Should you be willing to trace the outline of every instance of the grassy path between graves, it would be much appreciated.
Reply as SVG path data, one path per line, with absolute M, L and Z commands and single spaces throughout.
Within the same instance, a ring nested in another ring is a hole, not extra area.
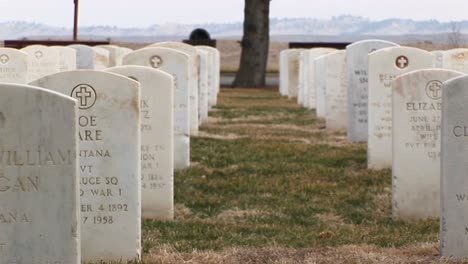
M 324 121 L 316 118 L 314 113 L 283 97 L 273 90 L 225 89 L 221 92 L 218 105 L 210 115 L 210 121 L 203 126 L 199 136 L 192 138 L 192 168 L 175 174 L 176 221 L 172 222 L 146 221 L 143 225 L 144 263 L 458 263 L 450 260 L 440 260 L 438 249 L 438 219 L 409 223 L 391 220 L 391 171 L 370 171 L 366 169 L 366 146 L 362 144 L 350 144 L 346 142 L 344 133 L 332 133 L 324 130 Z

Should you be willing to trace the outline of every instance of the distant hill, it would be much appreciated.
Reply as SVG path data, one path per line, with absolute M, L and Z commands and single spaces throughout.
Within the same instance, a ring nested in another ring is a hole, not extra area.
M 310 18 L 287 18 L 281 19 L 271 18 L 271 36 L 272 40 L 289 41 L 353 41 L 366 38 L 377 37 L 395 41 L 423 41 L 446 42 L 450 33 L 454 32 L 453 25 L 462 34 L 468 33 L 468 21 L 461 21 L 454 24 L 447 22 L 440 22 L 436 20 L 418 21 L 406 19 L 390 19 L 378 21 L 372 21 L 362 17 L 343 15 L 326 20 Z M 88 39 L 102 38 L 109 38 L 113 40 L 136 41 L 157 41 L 169 39 L 185 39 L 193 29 L 199 27 L 207 29 L 214 38 L 240 39 L 242 32 L 242 22 L 218 24 L 214 23 L 206 24 L 169 24 L 153 25 L 146 28 L 122 28 L 110 26 L 92 26 L 80 28 L 80 37 Z M 71 29 L 63 27 L 54 27 L 41 24 L 16 21 L 0 22 L 0 39 L 43 38 L 60 38 L 71 37 Z

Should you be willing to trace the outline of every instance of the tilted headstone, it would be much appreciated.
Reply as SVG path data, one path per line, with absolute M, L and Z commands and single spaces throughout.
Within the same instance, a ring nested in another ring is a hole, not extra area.
M 346 51 L 342 50 L 343 51 L 337 51 L 329 54 L 327 60 L 327 81 L 325 99 L 325 106 L 326 110 L 325 112 L 326 128 L 332 130 L 346 130 L 347 126 L 347 82 L 346 59 Z
M 314 48 L 309 50 L 309 59 L 308 78 L 307 82 L 308 84 L 304 92 L 304 101 L 303 103 L 304 107 L 308 107 L 310 109 L 316 109 L 316 86 L 315 82 L 316 78 L 322 77 L 316 75 L 316 70 L 314 60 L 321 56 L 328 54 L 332 52 L 337 51 L 336 49 L 328 48 Z
M 110 52 L 106 49 L 99 47 L 93 47 L 94 52 L 95 54 L 94 65 L 94 69 L 97 70 L 103 70 L 110 67 Z
M 392 164 L 392 85 L 392 81 L 400 75 L 411 71 L 428 68 L 434 68 L 435 56 L 428 52 L 420 49 L 407 47 L 391 47 L 389 48 L 381 49 L 369 54 L 368 87 L 368 145 L 367 149 L 368 167 L 374 169 L 391 168 Z
M 8 84 L 0 84 L 0 228 L 0 263 L 28 263 L 59 263 L 80 264 L 79 186 L 77 157 L 78 145 L 76 135 L 76 101 L 69 97 L 53 92 L 31 86 Z
M 403 75 L 394 80 L 392 86 L 393 91 L 392 110 L 393 126 L 392 149 L 393 153 L 392 178 L 392 194 L 393 216 L 398 219 L 405 220 L 416 220 L 428 218 L 438 218 L 440 214 L 440 138 L 442 83 L 463 73 L 440 69 L 426 69 L 411 72 Z
M 174 216 L 174 185 L 173 181 L 174 165 L 174 143 L 173 94 L 174 94 L 173 77 L 169 74 L 159 70 L 147 67 L 139 66 L 120 66 L 104 70 L 106 71 L 126 76 L 139 82 L 141 86 L 141 99 L 140 103 L 141 117 L 141 154 L 142 166 L 141 170 L 142 188 L 142 212 L 143 218 L 166 220 L 172 220 Z
M 192 46 L 184 43 L 178 42 L 158 42 L 147 47 L 162 47 L 169 48 L 181 51 L 189 56 L 189 77 L 188 81 L 190 94 L 190 131 L 190 135 L 198 135 L 199 127 L 199 101 L 198 96 L 199 92 L 198 85 L 198 55 L 196 49 Z
M 79 111 L 78 124 L 79 129 L 78 136 L 80 147 L 80 161 L 79 168 L 81 188 L 81 248 L 83 261 L 106 261 L 133 260 L 141 255 L 141 196 L 140 127 L 140 92 L 139 83 L 135 81 L 120 75 L 98 71 L 82 71 L 64 72 L 48 76 L 34 82 L 33 84 L 48 89 L 59 92 L 77 99 Z
M 76 68 L 79 69 L 95 69 L 95 61 L 96 55 L 94 49 L 91 47 L 86 45 L 77 44 L 67 46 L 76 50 L 76 59 L 77 63 Z
M 364 40 L 348 45 L 346 49 L 347 55 L 348 90 L 348 99 L 347 103 L 348 111 L 348 118 L 347 137 L 350 142 L 365 142 L 368 138 L 368 58 L 368 54 L 377 50 L 384 48 L 398 46 L 397 44 L 381 40 Z
M 0 48 L 0 82 L 4 83 L 8 83 L 25 84 L 28 82 L 28 54 L 24 52 L 15 49 L 7 48 Z
M 59 46 L 54 46 L 50 48 L 52 48 L 56 49 L 58 51 L 59 55 L 59 70 L 60 72 L 67 71 L 76 70 L 77 65 L 76 56 L 76 50 L 72 48 Z
M 181 51 L 171 49 L 158 47 L 160 48 L 149 48 L 141 49 L 131 53 L 124 57 L 123 62 L 124 65 L 139 65 L 161 70 L 171 74 L 174 78 L 174 165 L 175 169 L 183 169 L 190 166 L 190 122 L 189 103 L 190 93 L 188 84 L 189 76 L 189 56 Z
M 444 69 L 448 69 L 458 71 L 467 74 L 468 72 L 468 49 L 464 48 L 465 49 L 459 48 L 461 49 L 456 49 L 448 50 L 443 52 L 443 57 L 442 66 Z
M 60 71 L 59 53 L 56 49 L 40 45 L 32 45 L 21 49 L 28 54 L 28 81 L 32 81 L 45 76 L 56 73 Z
M 442 256 L 464 257 L 468 257 L 468 224 L 466 220 L 468 217 L 468 167 L 467 159 L 468 155 L 468 124 L 467 120 L 468 110 L 468 76 L 462 76 L 444 83 L 442 89 L 442 121 L 441 144 L 441 208 L 440 231 L 440 250 Z
M 199 123 L 202 124 L 208 119 L 209 102 L 208 95 L 208 65 L 210 62 L 209 57 L 209 53 L 205 51 L 197 49 L 199 57 L 199 79 L 198 77 L 199 83 L 198 85 L 199 89 Z

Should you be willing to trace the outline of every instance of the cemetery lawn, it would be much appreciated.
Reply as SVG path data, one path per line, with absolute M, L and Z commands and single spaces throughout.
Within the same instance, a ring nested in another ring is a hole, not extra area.
M 175 222 L 144 221 L 143 226 L 144 263 L 392 263 L 463 263 L 447 259 L 440 261 L 438 247 L 438 219 L 406 223 L 391 218 L 391 170 L 371 171 L 366 169 L 366 144 L 347 144 L 345 133 L 325 131 L 324 121 L 316 118 L 314 113 L 283 97 L 273 90 L 235 89 L 222 89 L 218 104 L 210 114 L 210 121 L 203 126 L 199 136 L 191 138 L 193 167 L 175 174 L 175 188 L 176 218 Z

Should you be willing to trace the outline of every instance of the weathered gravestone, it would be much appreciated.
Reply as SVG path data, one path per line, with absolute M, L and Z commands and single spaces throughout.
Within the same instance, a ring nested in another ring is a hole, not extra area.
M 346 59 L 346 51 L 343 50 L 334 52 L 328 55 L 327 64 L 327 71 L 326 78 L 327 80 L 325 98 L 325 106 L 326 110 L 325 112 L 326 128 L 332 130 L 346 130 L 347 126 L 347 82 Z
M 81 188 L 81 238 L 82 260 L 87 261 L 131 260 L 141 256 L 141 223 L 140 132 L 140 94 L 139 83 L 123 76 L 105 72 L 95 71 L 70 71 L 47 76 L 32 84 L 68 95 L 78 100 L 79 115 L 78 124 L 79 128 L 78 137 L 80 145 L 80 164 L 79 168 Z
M 124 57 L 123 62 L 124 65 L 139 65 L 161 70 L 171 74 L 174 78 L 174 165 L 175 169 L 183 169 L 190 166 L 190 128 L 189 119 L 190 121 L 189 104 L 190 93 L 188 84 L 189 76 L 189 56 L 181 51 L 172 49 L 159 47 L 160 48 L 147 48 L 138 50 L 131 53 Z
M 329 55 L 323 55 L 316 58 L 313 62 L 314 66 L 313 65 L 314 72 L 313 85 L 313 89 L 310 91 L 315 92 L 314 101 L 316 112 L 317 117 L 324 118 L 326 113 L 325 99 L 327 86 L 327 76 L 328 78 L 327 69 Z
M 444 69 L 448 69 L 458 71 L 467 74 L 468 72 L 468 49 L 463 49 L 459 48 L 461 49 L 456 49 L 448 50 L 443 52 L 443 58 L 442 65 Z
M 300 53 L 299 58 L 299 76 L 297 102 L 299 105 L 303 105 L 304 101 L 305 92 L 308 88 L 309 83 L 308 82 L 309 60 L 309 50 L 304 50 Z
M 159 70 L 147 67 L 139 66 L 120 66 L 107 69 L 106 71 L 126 76 L 132 79 L 139 81 L 141 86 L 141 99 L 140 103 L 141 117 L 141 153 L 142 205 L 142 212 L 143 218 L 166 220 L 172 220 L 174 215 L 174 185 L 173 181 L 174 163 L 174 139 L 173 96 L 174 92 L 173 77 L 169 74 Z
M 209 62 L 207 66 L 208 68 L 208 95 L 209 109 L 216 105 L 217 100 L 217 96 L 219 84 L 219 74 L 220 76 L 219 70 L 220 66 L 219 55 L 219 51 L 214 48 L 206 46 L 196 46 L 197 50 L 200 49 L 205 51 L 209 53 Z
M 434 67 L 435 56 L 428 52 L 420 49 L 407 47 L 392 47 L 381 49 L 369 54 L 368 87 L 368 145 L 367 149 L 368 167 L 374 169 L 378 169 L 391 168 L 392 164 L 392 97 L 392 81 L 397 77 L 402 74 L 415 70 Z
M 348 45 L 346 49 L 347 55 L 348 92 L 348 99 L 347 103 L 348 111 L 348 116 L 347 137 L 350 142 L 365 142 L 368 138 L 368 58 L 368 54 L 377 50 L 398 45 L 394 43 L 380 40 L 364 40 Z
M 79 185 L 78 181 L 76 125 L 77 110 L 75 100 L 57 93 L 31 86 L 7 84 L 0 84 L 0 228 L 0 263 L 10 264 L 57 263 L 80 264 Z
M 0 82 L 9 83 L 26 84 L 28 76 L 28 54 L 24 52 L 15 49 L 5 48 L 0 48 Z
M 40 45 L 32 45 L 21 49 L 28 54 L 28 81 L 32 81 L 45 76 L 56 73 L 60 71 L 59 52 L 55 49 Z
M 440 232 L 440 248 L 442 256 L 468 257 L 468 224 L 466 219 L 468 219 L 468 165 L 467 161 L 468 153 L 468 124 L 467 120 L 468 110 L 468 76 L 464 76 L 445 82 L 442 88 L 442 121 L 441 144 L 441 209 Z
M 188 81 L 190 96 L 190 105 L 189 103 L 190 111 L 190 135 L 198 135 L 199 125 L 199 101 L 198 96 L 199 92 L 198 83 L 198 65 L 199 67 L 198 59 L 198 55 L 196 49 L 192 46 L 184 43 L 178 42 L 162 42 L 156 43 L 147 47 L 163 47 L 177 50 L 183 52 L 189 56 L 189 77 Z
M 296 98 L 298 94 L 299 79 L 300 61 L 300 54 L 305 50 L 303 49 L 291 49 L 288 55 L 288 98 Z
M 279 91 L 282 96 L 287 96 L 288 92 L 288 64 L 288 55 L 290 51 L 290 50 L 286 49 L 288 50 L 283 50 L 280 52 L 279 61 L 279 87 Z
M 198 85 L 199 89 L 199 124 L 203 124 L 208 118 L 209 103 L 208 92 L 208 65 L 210 62 L 209 53 L 205 51 L 197 49 L 197 52 L 199 56 L 199 75 L 198 79 L 199 81 Z
M 76 70 L 76 63 L 77 65 L 76 58 L 76 50 L 68 47 L 58 46 L 53 46 L 49 48 L 57 49 L 59 56 L 59 70 L 60 72 L 67 71 Z
M 85 45 L 78 44 L 74 45 L 69 45 L 70 48 L 75 49 L 76 53 L 76 60 L 77 62 L 76 69 L 95 69 L 95 60 L 96 56 L 95 52 L 92 47 Z
M 443 62 L 444 52 L 446 51 L 439 50 L 435 50 L 437 51 L 432 51 L 430 52 L 436 56 L 435 67 L 436 68 L 443 68 Z
M 442 83 L 462 74 L 454 71 L 438 69 L 426 69 L 411 72 L 403 75 L 394 80 L 392 85 L 393 93 L 392 108 L 393 128 L 392 149 L 393 153 L 392 178 L 392 198 L 393 216 L 398 219 L 407 220 L 416 220 L 428 218 L 438 218 L 440 213 L 440 140 Z
M 111 67 L 118 66 L 122 65 L 122 60 L 125 55 L 129 53 L 128 51 L 123 52 L 125 51 L 122 48 L 115 45 L 98 45 L 97 48 L 101 48 L 107 50 L 109 53 L 109 58 L 108 67 Z
M 307 75 L 309 76 L 307 81 L 308 85 L 304 91 L 304 99 L 303 105 L 307 108 L 312 109 L 316 108 L 316 89 L 317 85 L 315 83 L 316 78 L 322 77 L 316 75 L 316 70 L 314 61 L 319 57 L 330 53 L 336 51 L 336 49 L 326 48 L 313 48 L 308 51 L 309 55 L 309 66 Z
M 99 47 L 93 47 L 94 53 L 95 53 L 94 64 L 94 69 L 97 70 L 103 70 L 109 67 L 110 67 L 110 52 L 106 49 Z

